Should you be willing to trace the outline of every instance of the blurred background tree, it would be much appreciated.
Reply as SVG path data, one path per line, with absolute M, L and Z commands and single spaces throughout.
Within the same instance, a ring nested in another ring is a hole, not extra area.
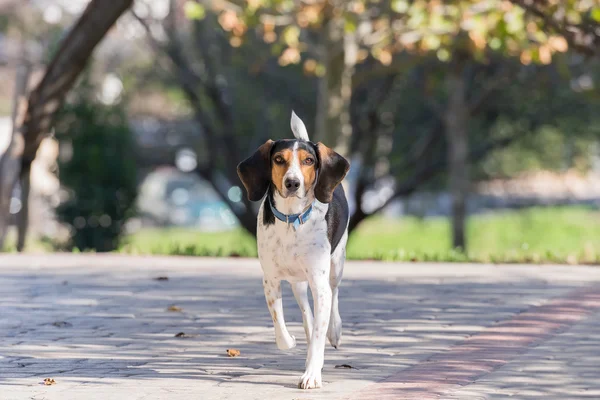
M 449 217 L 451 229 L 440 243 L 468 254 L 482 246 L 477 239 L 473 248 L 467 241 L 470 223 L 481 227 L 484 211 L 526 206 L 593 202 L 599 154 L 598 47 L 600 7 L 588 0 L 550 1 L 524 0 L 390 1 L 192 0 L 135 0 L 131 13 L 124 13 L 106 39 L 92 67 L 101 82 L 117 81 L 127 96 L 123 105 L 137 143 L 134 159 L 138 166 L 143 213 L 133 220 L 131 226 L 185 226 L 204 230 L 232 228 L 235 218 L 246 232 L 254 234 L 257 205 L 246 200 L 235 172 L 235 165 L 267 139 L 289 137 L 289 114 L 293 108 L 307 123 L 311 139 L 323 141 L 349 157 L 353 166 L 346 182 L 351 210 L 350 230 L 355 243 L 365 243 L 364 232 L 378 233 L 362 223 L 377 213 L 397 217 L 399 226 L 411 220 L 406 215 L 417 215 L 425 226 L 431 216 Z M 63 22 L 36 25 L 37 38 L 50 31 L 66 37 L 69 21 L 43 9 L 39 15 L 30 11 L 30 19 Z M 247 242 L 241 230 L 232 235 L 208 233 L 202 240 Z M 63 11 L 70 7 L 65 0 L 46 0 Z M 29 135 L 26 162 L 37 147 Z M 93 3 L 72 15 L 90 15 Z M 404 247 L 406 238 L 399 235 L 394 248 Z M 548 182 L 564 181 L 562 190 Z M 587 186 L 575 192 L 574 185 Z
M 28 221 L 31 166 L 43 139 L 50 133 L 54 117 L 97 45 L 115 22 L 132 4 L 134 0 L 119 0 L 112 2 L 109 7 L 97 0 L 91 0 L 75 24 L 61 42 L 38 83 L 29 93 L 28 74 L 21 81 L 17 80 L 17 87 L 14 94 L 11 127 L 7 149 L 0 158 L 0 248 L 3 247 L 5 236 L 10 222 L 9 217 L 10 204 L 15 185 L 20 181 L 22 205 L 19 215 L 19 230 L 17 248 L 23 250 Z M 16 36 L 21 43 L 22 51 L 20 63 L 25 65 L 29 62 L 24 38 L 26 34 L 24 26 L 17 30 Z M 8 2 L 7 8 L 17 14 L 28 14 L 22 5 L 12 2 Z
M 349 229 L 354 230 L 363 219 L 387 206 L 394 199 L 409 194 L 432 177 L 446 169 L 452 205 L 452 235 L 454 248 L 466 249 L 465 230 L 467 200 L 470 187 L 470 158 L 480 159 L 493 149 L 507 144 L 515 138 L 492 138 L 475 149 L 470 143 L 474 120 L 487 107 L 490 114 L 489 103 L 495 101 L 497 92 L 516 80 L 527 81 L 536 75 L 536 69 L 521 67 L 534 63 L 550 65 L 554 55 L 568 51 L 569 43 L 587 54 L 595 52 L 586 37 L 598 33 L 587 28 L 596 10 L 592 2 L 570 1 L 550 7 L 522 7 L 505 0 L 479 1 L 466 0 L 447 3 L 436 1 L 321 1 L 301 2 L 279 0 L 231 1 L 193 0 L 182 2 L 182 12 L 192 21 L 189 36 L 176 25 L 177 2 L 171 1 L 169 16 L 162 25 L 168 39 L 162 43 L 152 35 L 153 22 L 138 17 L 152 39 L 154 48 L 165 53 L 179 72 L 179 79 L 213 147 L 220 145 L 229 158 L 241 159 L 242 155 L 231 135 L 236 112 L 231 99 L 229 77 L 223 71 L 223 53 L 234 52 L 214 28 L 218 22 L 236 53 L 242 55 L 245 47 L 257 51 L 257 38 L 269 45 L 280 66 L 302 64 L 305 74 L 316 79 L 315 120 L 312 139 L 322 140 L 342 154 L 360 161 L 352 164 L 360 171 L 354 194 L 355 207 Z M 421 74 L 423 99 L 433 125 L 422 135 L 410 135 L 414 146 L 420 148 L 418 159 L 406 158 L 400 168 L 403 174 L 412 169 L 415 173 L 398 182 L 389 160 L 397 137 L 394 133 L 404 122 L 390 117 L 402 112 L 396 107 L 383 114 L 377 107 L 395 93 L 394 80 Z M 380 186 L 380 179 L 386 188 L 396 186 L 392 193 L 380 193 L 380 204 L 371 211 L 362 206 L 365 193 Z M 252 206 L 245 203 L 244 212 L 236 212 L 246 230 L 254 231 Z M 362 117 L 352 110 L 353 92 L 358 91 L 364 100 Z M 554 79 L 569 80 L 568 57 L 561 61 L 563 67 Z M 196 48 L 206 51 L 183 51 L 186 37 L 195 38 Z M 424 162 L 430 154 L 446 160 L 442 163 Z M 562 16 L 561 22 L 549 29 L 548 21 L 554 21 L 554 15 Z M 236 181 L 233 170 L 225 166 L 231 184 Z M 431 149 L 445 147 L 445 155 L 439 155 Z M 354 134 L 357 123 L 368 127 Z M 210 103 L 201 103 L 202 95 L 210 98 Z M 207 121 L 219 120 L 216 126 Z M 519 59 L 516 67 L 511 59 Z M 521 134 L 532 130 L 520 129 Z M 386 122 L 379 121 L 386 114 Z
M 124 234 L 127 221 L 135 215 L 135 203 L 138 187 L 135 158 L 130 156 L 136 152 L 134 141 L 124 109 L 121 104 L 105 105 L 95 97 L 97 92 L 89 81 L 83 81 L 75 90 L 70 101 L 60 110 L 55 125 L 55 133 L 62 148 L 63 160 L 59 159 L 59 178 L 67 197 L 57 209 L 57 217 L 68 227 L 70 235 L 67 248 L 76 248 L 82 251 L 89 250 L 104 252 L 117 249 Z

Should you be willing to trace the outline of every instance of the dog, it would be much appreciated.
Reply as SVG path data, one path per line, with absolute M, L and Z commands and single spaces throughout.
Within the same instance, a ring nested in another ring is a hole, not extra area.
M 347 200 L 341 183 L 350 168 L 349 161 L 323 144 L 310 142 L 305 124 L 292 110 L 291 127 L 295 139 L 269 140 L 259 147 L 254 154 L 238 165 L 237 172 L 246 190 L 249 201 L 262 201 L 257 218 L 257 240 L 258 254 L 263 272 L 263 284 L 266 301 L 274 324 L 276 343 L 280 351 L 295 348 L 296 338 L 289 333 L 285 324 L 282 302 L 281 280 L 288 280 L 301 310 L 308 348 L 305 370 L 297 386 L 303 390 L 322 387 L 322 369 L 324 365 L 325 336 L 334 348 L 340 347 L 342 332 L 342 322 L 338 308 L 338 289 L 342 279 L 348 233 L 349 212 Z M 315 314 L 313 318 L 308 296 L 309 286 L 312 293 Z

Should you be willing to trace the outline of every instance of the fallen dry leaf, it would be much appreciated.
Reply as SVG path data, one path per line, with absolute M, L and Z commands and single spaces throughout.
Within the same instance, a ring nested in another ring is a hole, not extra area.
M 188 334 L 187 334 L 183 332 L 180 332 L 176 334 L 175 333 L 174 337 L 179 338 L 189 338 L 197 336 L 198 335 Z
M 167 281 L 170 279 L 166 276 L 160 276 L 155 278 L 154 279 L 154 280 L 161 281 Z
M 340 365 L 336 365 L 335 368 L 341 369 L 339 368 L 346 369 L 359 369 L 348 364 L 342 364 Z
M 56 384 L 56 381 L 52 378 L 45 378 L 43 382 L 44 382 L 44 385 L 52 385 Z
M 173 312 L 182 312 L 183 310 L 182 308 L 174 305 L 170 305 L 172 306 L 169 306 L 167 310 Z
M 53 325 L 53 326 L 61 328 L 72 327 L 72 324 L 68 322 L 64 321 L 57 321 L 51 324 Z
M 240 355 L 241 354 L 239 350 L 235 349 L 227 349 L 226 351 L 229 357 L 236 357 Z

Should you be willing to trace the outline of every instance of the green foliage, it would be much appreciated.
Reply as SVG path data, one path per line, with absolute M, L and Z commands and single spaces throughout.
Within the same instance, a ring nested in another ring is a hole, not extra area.
M 444 217 L 420 219 L 410 217 L 391 221 L 380 218 L 375 218 L 365 221 L 350 238 L 348 249 L 348 258 L 368 258 L 405 261 L 463 261 L 490 262 L 576 262 L 596 263 L 600 261 L 600 253 L 596 251 L 600 246 L 600 227 L 597 223 L 600 213 L 584 207 L 554 207 L 550 208 L 535 208 L 471 216 L 467 222 L 467 242 L 471 250 L 467 255 L 452 251 L 450 244 L 450 222 Z
M 544 170 L 560 171 L 575 169 L 583 173 L 589 172 L 596 150 L 595 145 L 600 135 L 600 119 L 596 110 L 600 107 L 600 98 L 592 95 L 591 91 L 576 91 L 571 88 L 573 73 L 560 74 L 558 62 L 550 66 L 537 65 L 521 66 L 518 61 L 498 57 L 490 64 L 471 62 L 467 71 L 470 86 L 468 95 L 470 103 L 480 97 L 488 85 L 497 85 L 496 79 L 503 79 L 504 83 L 490 94 L 487 101 L 481 104 L 469 120 L 469 143 L 472 154 L 486 144 L 505 138 L 516 138 L 509 146 L 498 148 L 486 154 L 483 159 L 471 160 L 471 178 L 475 181 L 497 178 L 512 178 L 524 172 Z M 422 149 L 428 136 L 434 138 L 442 136 L 443 129 L 442 116 L 432 108 L 431 102 L 435 101 L 440 105 L 445 105 L 444 80 L 448 67 L 430 56 L 408 70 L 394 81 L 393 92 L 380 108 L 380 113 L 394 116 L 392 149 L 390 155 L 391 171 L 400 182 L 414 175 L 415 167 L 408 162 L 415 157 L 415 151 Z M 446 157 L 445 142 L 440 141 L 440 145 L 420 155 L 417 160 L 429 157 L 432 163 Z M 441 176 L 420 188 L 435 190 L 445 187 L 447 181 Z M 361 104 L 357 100 L 353 106 L 353 112 L 368 122 L 368 114 L 360 109 Z M 378 82 L 374 80 L 366 89 L 355 90 L 355 99 L 360 100 L 360 91 L 376 90 Z M 594 77 L 597 66 L 588 65 L 585 72 Z M 361 149 L 360 135 L 355 135 L 353 147 Z M 357 118 L 359 126 L 363 121 Z
M 8 15 L 0 15 L 0 31 L 1 33 L 5 33 L 10 25 L 10 16 Z
M 348 259 L 370 259 L 391 261 L 527 263 L 583 263 L 600 264 L 600 226 L 597 222 L 600 218 L 600 212 L 582 207 L 554 207 L 550 208 L 537 208 L 473 216 L 469 218 L 467 228 L 467 241 L 471 250 L 467 255 L 450 248 L 450 222 L 443 217 L 423 219 L 411 217 L 393 219 L 377 217 L 367 220 L 351 235 L 348 245 Z M 163 230 L 145 230 L 130 236 L 120 251 L 131 254 L 151 254 L 201 256 L 229 256 L 256 257 L 256 241 L 243 230 L 215 233 L 206 233 L 181 229 Z
M 534 134 L 526 136 L 507 147 L 493 151 L 483 162 L 479 167 L 484 171 L 483 177 L 506 178 L 515 177 L 522 173 L 532 171 L 564 171 L 572 168 L 586 174 L 591 166 L 591 151 L 595 142 L 592 138 L 572 136 L 551 127 L 544 127 Z
M 405 50 L 421 54 L 425 52 L 434 53 L 440 61 L 450 61 L 457 49 L 469 51 L 475 59 L 486 59 L 491 51 L 518 57 L 525 64 L 535 63 L 550 64 L 554 54 L 567 51 L 569 45 L 562 32 L 549 32 L 542 19 L 526 11 L 517 1 L 499 0 L 464 0 L 448 2 L 423 0 L 401 0 L 383 1 L 359 0 L 342 2 L 329 0 L 313 2 L 299 2 L 291 0 L 250 0 L 240 7 L 232 8 L 222 1 L 208 0 L 208 4 L 219 14 L 219 21 L 223 29 L 232 35 L 236 48 L 240 45 L 247 32 L 253 28 L 267 43 L 271 43 L 281 52 L 280 63 L 284 65 L 301 62 L 301 53 L 311 52 L 310 40 L 301 31 L 325 35 L 324 25 L 333 20 L 348 33 L 356 32 L 358 26 L 368 26 L 369 32 L 377 32 L 377 35 L 366 35 L 370 40 L 358 40 L 363 54 L 370 54 L 384 64 L 392 63 L 392 54 Z M 571 0 L 536 8 L 549 18 L 565 16 L 564 24 L 579 25 L 587 14 L 594 20 L 600 18 L 598 10 L 590 0 Z M 205 15 L 186 3 L 186 15 L 191 19 L 197 19 L 196 14 Z M 278 17 L 286 20 L 286 24 L 275 25 Z M 367 57 L 359 54 L 357 62 L 361 62 Z
M 184 3 L 184 11 L 185 15 L 188 19 L 195 20 L 202 20 L 206 16 L 206 12 L 205 7 L 201 4 L 194 1 L 189 0 Z
M 228 256 L 257 257 L 256 240 L 244 230 L 205 233 L 182 228 L 169 228 L 165 229 L 155 229 L 143 230 L 126 238 L 119 251 L 131 254 L 176 255 L 199 256 Z
M 78 89 L 74 101 L 61 110 L 56 126 L 56 134 L 63 148 L 71 146 L 73 155 L 67 160 L 59 162 L 59 175 L 61 184 L 68 192 L 68 199 L 57 208 L 59 220 L 69 226 L 71 233 L 69 247 L 84 251 L 93 250 L 101 252 L 117 249 L 126 221 L 135 214 L 133 210 L 137 187 L 133 137 L 129 129 L 125 113 L 119 105 L 111 106 L 104 105 L 95 100 L 93 88 L 85 83 Z

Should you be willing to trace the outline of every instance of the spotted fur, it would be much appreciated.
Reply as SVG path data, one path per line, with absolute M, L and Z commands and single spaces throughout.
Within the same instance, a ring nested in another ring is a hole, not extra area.
M 295 347 L 296 339 L 289 333 L 285 324 L 282 300 L 281 280 L 290 282 L 295 297 L 301 310 L 308 348 L 305 371 L 297 385 L 303 389 L 319 388 L 322 384 L 321 373 L 324 363 L 325 337 L 335 349 L 341 344 L 341 320 L 338 308 L 338 288 L 342 279 L 349 216 L 346 198 L 340 183 L 350 166 L 347 161 L 325 146 L 300 139 L 293 139 L 266 143 L 251 157 L 240 164 L 238 172 L 250 196 L 256 197 L 256 185 L 266 187 L 257 222 L 257 237 L 258 253 L 264 276 L 263 284 L 266 301 L 274 325 L 276 343 L 279 349 L 286 350 Z M 314 203 L 310 218 L 296 230 L 291 226 L 275 218 L 267 199 L 283 214 L 300 214 Z M 290 192 L 285 185 L 286 179 L 299 180 L 299 188 Z M 309 286 L 313 295 L 314 317 L 308 299 Z M 270 177 L 266 185 L 257 176 Z M 299 127 L 299 122 L 292 119 L 292 129 Z M 315 159 L 313 164 L 303 162 L 308 158 Z M 268 144 L 269 148 L 268 155 L 263 146 Z M 257 170 L 270 167 L 270 171 Z

